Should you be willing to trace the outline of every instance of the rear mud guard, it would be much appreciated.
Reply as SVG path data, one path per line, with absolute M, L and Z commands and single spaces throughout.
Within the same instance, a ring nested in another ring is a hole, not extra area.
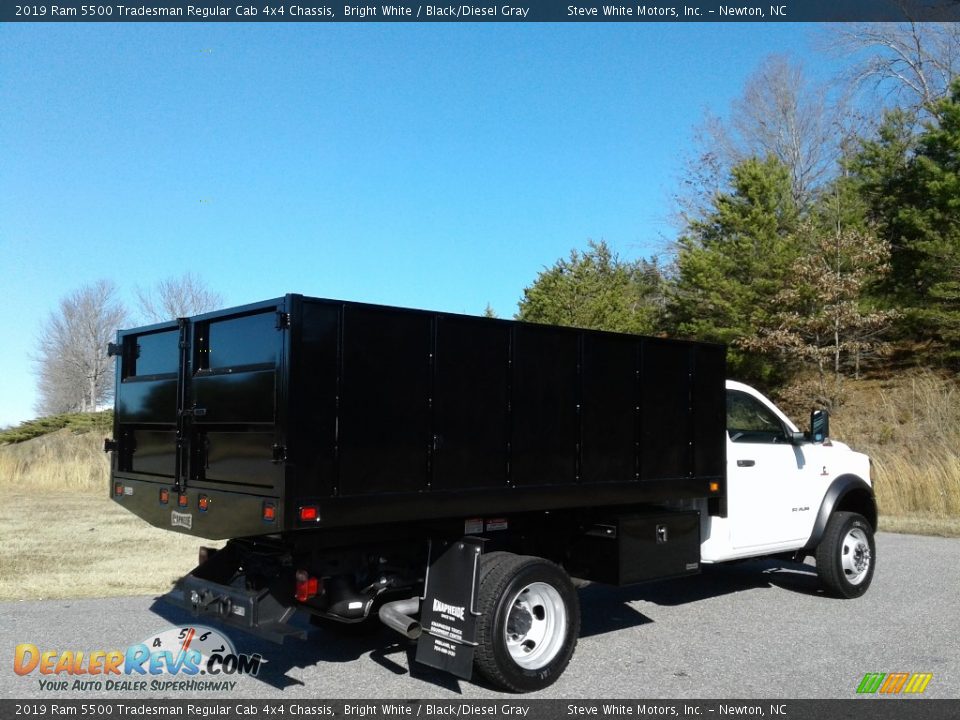
M 479 561 L 483 548 L 483 540 L 475 537 L 465 537 L 441 549 L 438 557 L 434 558 L 435 547 L 431 547 L 431 559 L 425 585 L 420 620 L 423 632 L 417 643 L 416 661 L 468 680 L 472 677 L 474 654 L 477 643 L 477 604 L 479 584 Z

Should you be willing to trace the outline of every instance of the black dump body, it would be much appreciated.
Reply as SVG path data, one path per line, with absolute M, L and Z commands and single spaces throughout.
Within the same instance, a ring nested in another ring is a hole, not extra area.
M 567 508 L 650 503 L 709 497 L 721 503 L 725 489 L 725 350 L 720 346 L 287 295 L 283 298 L 119 333 L 112 493 L 115 500 L 154 525 L 213 539 L 281 533 L 302 529 L 341 528 Z M 300 507 L 316 506 L 317 519 L 300 520 Z

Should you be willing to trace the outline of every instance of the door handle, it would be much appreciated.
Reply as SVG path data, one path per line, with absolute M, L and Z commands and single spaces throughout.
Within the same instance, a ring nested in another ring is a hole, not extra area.
M 737 459 L 737 467 L 751 467 L 755 466 L 755 461 L 751 459 Z

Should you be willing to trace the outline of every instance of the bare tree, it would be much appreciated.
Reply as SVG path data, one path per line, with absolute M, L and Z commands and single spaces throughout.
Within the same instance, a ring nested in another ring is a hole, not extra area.
M 200 277 L 188 272 L 177 278 L 169 278 L 161 281 L 148 290 L 136 289 L 141 313 L 145 322 L 161 322 L 181 317 L 185 317 L 217 309 L 223 305 L 223 296 L 209 289 Z
M 107 355 L 107 345 L 114 337 L 116 330 L 126 322 L 126 310 L 117 298 L 115 285 L 109 280 L 100 280 L 95 283 L 85 286 L 61 299 L 56 310 L 51 313 L 42 328 L 38 351 L 34 359 L 40 397 L 36 409 L 42 415 L 79 411 L 90 412 L 111 399 L 113 391 L 114 363 Z
M 856 59 L 846 77 L 852 88 L 858 90 L 869 89 L 920 115 L 934 112 L 935 102 L 947 95 L 951 83 L 960 70 L 960 24 L 953 22 L 911 22 L 901 23 L 865 23 L 835 25 L 828 39 L 831 50 Z
M 770 327 L 760 327 L 757 335 L 740 341 L 740 345 L 749 349 L 784 355 L 812 364 L 817 369 L 819 401 L 829 407 L 839 398 L 844 358 L 852 359 L 855 377 L 859 377 L 861 356 L 868 351 L 882 351 L 887 345 L 878 336 L 898 314 L 893 311 L 884 311 L 865 307 L 863 301 L 867 286 L 889 271 L 890 245 L 871 230 L 843 229 L 839 223 L 834 231 L 825 231 L 806 221 L 798 232 L 804 246 L 811 250 L 796 261 L 788 284 L 772 299 L 778 311 L 772 315 Z M 832 389 L 827 375 L 833 375 Z
M 843 97 L 830 97 L 826 87 L 816 85 L 807 78 L 802 66 L 783 56 L 773 55 L 765 59 L 756 72 L 747 80 L 742 96 L 732 103 L 729 119 L 725 121 L 708 112 L 702 125 L 695 130 L 696 155 L 687 166 L 679 200 L 683 220 L 697 219 L 717 191 L 722 191 L 732 168 L 750 158 L 775 158 L 789 169 L 794 200 L 799 208 L 806 209 L 813 203 L 817 189 L 833 178 L 844 139 L 851 134 L 852 116 Z

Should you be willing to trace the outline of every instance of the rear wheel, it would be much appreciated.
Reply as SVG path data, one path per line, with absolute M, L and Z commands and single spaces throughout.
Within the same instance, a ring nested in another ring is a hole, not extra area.
M 849 512 L 836 512 L 831 516 L 816 552 L 816 563 L 818 575 L 826 590 L 839 597 L 852 598 L 862 596 L 872 582 L 876 561 L 876 552 L 872 526 L 862 515 Z
M 568 575 L 559 566 L 540 558 L 498 552 L 481 556 L 478 610 L 482 613 L 478 619 L 477 634 L 479 645 L 475 657 L 475 668 L 492 683 L 515 692 L 529 692 L 547 687 L 559 677 L 572 657 L 578 638 L 580 622 L 578 597 Z

